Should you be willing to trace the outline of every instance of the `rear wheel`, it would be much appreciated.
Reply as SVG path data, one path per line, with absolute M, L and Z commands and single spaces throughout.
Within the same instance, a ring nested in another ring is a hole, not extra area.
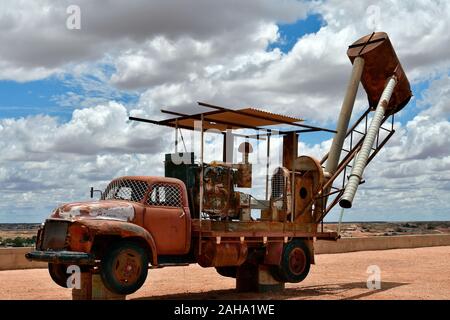
M 226 267 L 216 267 L 216 270 L 220 275 L 225 277 L 236 278 L 237 274 L 237 267 L 235 266 L 228 266 Z
M 138 290 L 145 282 L 148 272 L 148 267 L 149 259 L 147 253 L 144 248 L 133 242 L 129 241 L 120 241 L 113 245 L 103 258 L 101 264 L 101 270 L 100 272 L 102 280 L 105 286 L 111 291 L 118 294 L 131 294 Z
M 60 286 L 66 288 L 68 287 L 67 282 L 67 281 L 71 274 L 67 274 L 67 265 L 62 264 L 48 263 L 48 270 L 51 277 L 54 282 Z
M 311 263 L 310 252 L 308 247 L 303 241 L 299 240 L 293 240 L 284 247 L 280 266 L 274 270 L 275 279 L 276 278 L 284 282 L 298 283 L 304 280 L 308 274 L 310 269 L 310 261 Z

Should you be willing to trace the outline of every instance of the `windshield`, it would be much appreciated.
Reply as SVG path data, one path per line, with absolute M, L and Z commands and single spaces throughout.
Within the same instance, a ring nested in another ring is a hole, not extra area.
M 141 202 L 145 195 L 148 190 L 148 186 L 147 182 L 138 180 L 123 179 L 119 179 L 112 182 L 107 186 L 103 195 L 102 199 L 107 200 L 113 199 L 133 201 L 134 202 Z

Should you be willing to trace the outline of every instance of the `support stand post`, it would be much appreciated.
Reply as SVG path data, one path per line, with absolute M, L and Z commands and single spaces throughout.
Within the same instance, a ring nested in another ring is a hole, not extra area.
M 82 272 L 80 278 L 80 289 L 72 288 L 72 300 L 126 300 L 126 295 L 122 295 L 113 293 L 106 288 L 103 283 L 99 274 L 94 273 L 90 272 Z
M 275 280 L 269 270 L 270 267 L 266 265 L 260 265 L 247 263 L 237 268 L 236 287 L 237 292 L 257 292 L 261 293 L 266 292 L 279 292 L 283 291 L 285 287 L 285 283 Z

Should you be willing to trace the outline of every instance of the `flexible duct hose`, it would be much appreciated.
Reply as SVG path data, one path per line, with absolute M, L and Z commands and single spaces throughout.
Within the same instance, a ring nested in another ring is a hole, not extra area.
M 369 157 L 369 155 L 385 114 L 385 109 L 388 105 L 395 86 L 397 82 L 395 76 L 391 77 L 384 90 L 379 101 L 374 115 L 371 122 L 362 146 L 360 151 L 357 155 L 348 181 L 343 195 L 339 203 L 342 208 L 351 208 L 353 200 L 360 182 Z

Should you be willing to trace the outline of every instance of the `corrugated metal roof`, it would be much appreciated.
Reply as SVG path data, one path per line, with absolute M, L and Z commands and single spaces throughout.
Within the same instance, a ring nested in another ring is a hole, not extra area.
M 159 121 L 133 117 L 128 117 L 131 120 L 150 123 L 154 124 L 191 130 L 200 130 L 201 126 L 201 120 L 203 116 L 203 129 L 214 129 L 223 132 L 229 129 L 274 129 L 269 126 L 287 125 L 293 127 L 301 128 L 303 129 L 289 130 L 284 129 L 279 133 L 293 132 L 291 131 L 302 132 L 307 132 L 324 131 L 336 133 L 336 131 L 324 128 L 298 123 L 303 121 L 303 119 L 269 112 L 263 110 L 252 108 L 248 108 L 236 110 L 201 102 L 197 102 L 200 106 L 209 108 L 215 110 L 206 112 L 188 115 L 178 112 L 166 110 L 160 110 L 164 113 L 175 115 L 178 117 Z
M 207 129 L 216 129 L 222 131 L 229 129 L 259 128 L 261 127 L 299 122 L 303 121 L 303 119 L 277 114 L 254 108 L 244 108 L 246 109 L 234 110 L 223 110 L 203 113 L 204 119 L 203 127 Z M 201 113 L 195 115 L 176 118 L 163 121 L 165 124 L 171 126 L 177 126 L 189 129 L 194 129 L 195 121 L 199 121 L 201 117 Z

